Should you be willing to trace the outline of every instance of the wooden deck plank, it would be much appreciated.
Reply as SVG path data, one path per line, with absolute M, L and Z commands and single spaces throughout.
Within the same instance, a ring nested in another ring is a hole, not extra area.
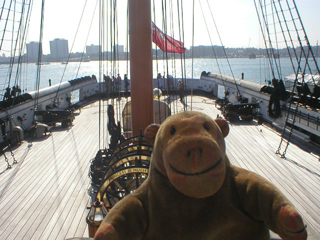
M 74 185 L 69 187 L 73 190 L 68 194 L 68 192 L 65 193 L 66 195 L 63 200 L 57 203 L 57 208 L 61 209 L 61 211 L 60 212 L 54 211 L 49 223 L 48 226 L 55 226 L 56 224 L 60 225 L 64 224 L 58 219 L 65 219 L 69 212 L 72 208 L 75 200 L 77 200 L 77 198 L 72 195 L 76 194 L 77 196 L 77 191 L 81 191 L 86 194 L 89 184 L 87 173 L 90 165 L 88 161 L 81 170 L 81 172 L 82 172 L 80 176 L 82 176 L 86 178 L 86 180 L 82 179 L 78 179 L 79 184 L 77 184 L 77 180 L 75 179 L 72 181 Z M 62 226 L 57 228 L 53 228 L 58 230 L 56 231 L 52 231 L 50 227 L 47 228 L 51 234 L 47 236 L 49 237 L 48 238 L 56 239 L 56 235 L 60 232 L 61 232 Z M 83 182 L 86 182 L 85 186 Z M 46 235 L 44 232 L 44 236 L 46 237 Z M 80 188 L 84 186 L 84 188 Z
M 280 175 L 279 172 L 282 172 L 281 169 L 277 169 L 282 166 L 278 165 L 278 167 L 275 163 L 279 160 L 276 155 L 266 156 L 267 155 L 261 156 L 260 154 L 260 158 L 258 163 L 256 160 L 255 166 L 251 167 L 257 170 L 258 168 L 259 170 L 259 174 L 264 175 L 270 180 L 274 178 L 281 180 L 276 182 L 279 184 L 285 180 L 282 178 L 277 177 Z M 249 156 L 251 157 L 253 164 L 254 162 L 255 154 L 258 154 L 258 151 L 255 150 L 255 144 L 252 144 L 253 148 L 252 149 L 253 155 Z M 298 171 L 297 169 L 293 174 L 299 176 L 301 175 Z M 286 189 L 290 186 L 285 185 L 283 188 Z M 294 188 L 297 186 L 293 186 Z
M 298 209 L 302 213 L 308 212 L 313 213 L 317 213 L 316 216 L 319 216 L 317 212 L 319 212 L 317 205 L 314 205 L 314 202 L 310 201 L 310 198 L 307 198 L 303 195 L 298 195 L 294 192 L 300 192 L 304 187 L 298 183 L 302 181 L 296 179 L 305 173 L 300 169 L 292 168 L 284 169 L 283 164 L 280 169 L 276 167 L 275 163 L 278 161 L 283 161 L 275 155 L 269 156 L 269 159 L 266 157 L 261 161 L 254 163 L 254 156 L 251 155 L 250 158 L 252 160 L 252 164 L 250 164 L 249 170 L 255 171 L 269 180 L 275 184 L 293 203 Z M 311 191 L 303 194 L 312 195 L 313 190 L 311 187 Z M 303 208 L 300 207 L 300 203 L 303 203 Z M 253 145 L 251 152 L 253 151 L 254 147 Z M 308 224 L 312 224 L 311 220 Z M 237 149 L 236 147 L 233 149 Z
M 17 194 L 16 203 L 23 207 L 21 212 L 16 209 L 12 207 L 12 211 L 14 211 L 18 214 L 14 217 L 21 218 L 22 222 L 26 222 L 27 220 L 28 214 L 32 214 L 32 211 L 29 210 L 33 208 L 31 207 L 35 207 L 37 206 L 33 203 L 38 199 L 38 194 L 42 192 L 43 193 L 47 193 L 49 190 L 46 185 L 47 182 L 37 178 L 38 177 L 34 177 L 36 182 L 29 188 L 33 189 L 30 192 L 29 198 L 24 199 L 24 194 L 21 195 Z M 39 176 L 45 179 L 46 179 L 44 174 L 43 176 L 43 173 L 39 172 Z M 14 215 L 13 213 L 9 213 L 11 217 L 15 216 Z M 16 221 L 13 217 L 11 221 Z M 7 222 L 10 218 L 8 217 Z M 7 216 L 3 216 L 6 217 L 7 217 Z
M 90 200 L 88 200 L 87 195 L 87 191 L 86 194 L 81 194 L 81 198 L 76 198 L 79 203 L 79 205 L 73 205 L 73 211 L 70 211 L 68 217 L 65 222 L 64 225 L 65 225 L 67 230 L 65 233 L 65 238 L 75 237 L 80 236 L 84 236 L 82 232 L 81 235 L 77 235 L 77 230 L 79 227 L 79 223 L 83 225 L 87 228 L 86 222 L 85 221 L 88 211 L 86 208 L 81 208 L 81 206 L 85 205 L 90 206 Z M 60 239 L 63 237 L 59 232 L 59 234 L 57 238 Z M 78 200 L 81 199 L 81 201 Z M 84 219 L 83 217 L 84 214 Z M 76 223 L 78 224 L 73 224 Z
M 80 184 L 77 184 L 78 187 L 72 192 L 72 198 L 66 198 L 61 202 L 58 204 L 59 209 L 63 209 L 64 210 L 59 213 L 56 211 L 53 212 L 53 217 L 49 218 L 50 222 L 48 224 L 46 228 L 46 231 L 42 233 L 42 237 L 50 239 L 50 238 L 54 239 L 57 237 L 53 237 L 56 235 L 66 230 L 62 227 L 55 227 L 58 224 L 62 224 L 60 220 L 60 219 L 64 219 L 67 218 L 63 215 L 71 212 L 68 210 L 73 208 L 73 203 L 76 198 L 74 196 L 80 189 L 78 188 L 81 188 L 82 194 L 86 194 L 86 191 L 88 187 L 89 180 L 87 176 L 88 171 L 90 164 L 90 160 L 93 156 L 84 155 L 84 157 L 88 160 L 80 170 L 80 174 L 75 175 L 85 179 L 78 179 L 78 180 Z M 91 148 L 95 146 L 90 142 L 80 141 L 85 144 L 77 146 L 76 150 L 77 149 L 79 148 L 84 150 L 86 152 L 90 152 L 88 148 Z M 80 157 L 78 156 L 71 156 L 71 157 L 70 161 L 72 158 L 76 159 Z M 67 204 L 71 204 L 71 206 L 70 207 L 66 207 Z M 57 231 L 52 231 L 53 226 Z M 76 183 L 76 179 L 71 182 Z M 97 151 L 96 149 L 94 153 Z M 97 142 L 96 140 L 95 143 Z M 82 186 L 84 185 L 85 187 Z
M 40 199 L 45 199 L 45 197 L 50 197 L 50 195 L 48 196 L 45 194 L 48 192 L 44 192 L 40 191 L 40 193 L 43 195 L 34 194 L 34 196 L 35 198 L 33 202 L 31 199 L 30 203 L 32 203 L 31 206 L 31 210 L 32 209 L 32 208 L 37 209 L 38 206 L 40 209 L 44 209 L 41 207 L 41 203 L 40 203 L 35 200 Z M 33 222 L 32 219 L 30 219 L 28 214 L 24 214 L 23 218 L 21 219 L 25 218 L 27 221 L 28 222 Z M 33 218 L 39 216 L 35 214 L 34 215 L 34 211 L 32 215 Z M 24 230 L 22 229 L 25 228 L 29 229 L 28 226 L 24 226 L 21 230 L 20 232 Z M 39 182 L 41 182 L 41 179 L 39 179 Z M 33 211 L 29 211 L 30 209 L 27 210 L 30 212 L 32 212 Z M 45 205 L 45 200 L 43 204 Z M 38 189 L 41 190 L 43 189 Z
M 32 161 L 28 161 L 23 162 L 19 161 L 17 165 L 13 170 L 14 171 L 8 171 L 7 173 L 8 175 L 5 183 L 1 183 L 5 185 L 10 185 L 10 187 L 14 188 L 17 190 L 22 190 L 18 188 L 20 187 L 21 189 L 22 187 L 20 184 L 21 181 L 22 183 L 28 181 L 35 173 L 29 172 L 32 174 L 24 174 L 24 173 L 29 171 L 29 167 L 30 169 L 34 168 L 35 163 Z M 32 151 L 31 155 L 34 151 L 34 149 L 31 145 Z M 45 165 L 45 162 L 43 162 L 42 165 Z M 4 199 L 5 202 L 5 200 L 9 201 L 6 199 Z M 42 166 L 37 165 L 40 167 Z M 16 173 L 20 172 L 19 173 L 19 174 Z M 2 190 L 5 191 L 5 189 Z
M 89 161 L 88 159 L 86 167 L 85 165 L 84 168 L 84 170 L 82 175 L 84 176 L 87 182 L 87 186 L 88 188 L 88 184 L 89 180 L 87 176 L 88 171 L 89 167 Z M 70 147 L 67 144 L 63 149 L 64 155 L 66 151 L 64 151 Z M 93 153 L 95 154 L 97 150 L 98 149 L 93 149 Z M 65 166 L 65 164 L 63 164 L 62 163 L 61 168 L 64 168 Z M 93 158 L 92 157 L 94 156 L 87 156 L 88 157 L 87 159 Z M 49 168 L 53 169 L 52 166 L 48 165 Z M 41 190 L 37 186 L 35 189 Z M 67 164 L 69 163 L 66 162 L 68 161 L 62 161 Z M 60 181 L 64 180 L 65 179 L 60 179 Z M 97 142 L 97 139 L 95 139 L 95 142 Z M 86 190 L 84 191 L 85 193 L 86 195 Z M 34 226 L 34 223 L 31 224 Z M 31 236 L 29 235 L 27 234 L 27 236 Z M 92 144 L 90 147 L 90 149 L 92 145 L 93 146 Z M 58 157 L 59 159 L 59 156 L 55 156 Z M 30 229 L 29 227 L 26 228 Z M 75 157 L 73 156 L 72 156 L 73 158 Z M 48 173 L 49 172 L 45 173 L 48 174 Z M 42 180 L 38 181 L 41 182 L 41 181 Z M 39 198 L 39 196 L 36 197 Z M 84 142 L 86 141 L 81 141 Z M 58 150 L 57 148 L 56 150 Z M 67 158 L 66 160 L 68 160 Z M 73 165 L 71 165 L 69 164 L 71 166 Z M 21 228 L 21 225 L 20 226 Z
M 67 213 L 69 212 L 73 204 L 77 204 L 77 202 L 75 202 L 76 198 L 76 197 L 72 196 L 76 193 L 77 197 L 79 192 L 80 194 L 80 190 L 82 190 L 77 187 L 79 181 L 75 178 L 72 179 L 68 180 L 68 182 L 72 182 L 72 185 L 65 185 L 61 192 L 64 194 L 62 198 L 61 196 L 55 198 L 51 197 L 52 199 L 46 203 L 46 205 L 51 206 L 55 205 L 55 207 L 50 207 L 44 211 L 44 208 L 42 214 L 46 216 L 49 220 L 51 220 L 55 217 L 49 216 L 52 214 L 62 214 L 66 212 Z M 29 232 L 33 232 L 32 226 L 28 228 L 27 228 Z M 88 168 L 88 165 L 84 165 L 83 169 L 86 170 L 85 168 Z M 43 224 L 44 219 L 38 224 Z M 59 219 L 64 219 L 64 217 L 59 217 Z M 58 212 L 57 209 L 62 209 Z M 83 185 L 81 182 L 81 186 Z M 70 206 L 68 205 L 71 204 Z

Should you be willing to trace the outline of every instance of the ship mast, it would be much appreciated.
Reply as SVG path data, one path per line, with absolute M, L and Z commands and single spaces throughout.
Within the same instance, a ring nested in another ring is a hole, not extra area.
M 153 95 L 152 88 L 153 90 L 152 71 L 152 50 L 151 27 L 151 4 L 150 0 L 129 0 L 129 13 L 130 59 L 131 92 L 131 105 L 133 136 L 139 135 L 141 130 L 143 131 L 149 124 L 153 122 Z

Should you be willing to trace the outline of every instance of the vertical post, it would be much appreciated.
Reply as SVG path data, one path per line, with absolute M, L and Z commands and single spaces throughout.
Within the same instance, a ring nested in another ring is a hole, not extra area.
M 151 5 L 150 0 L 129 0 L 129 13 L 130 59 L 131 92 L 131 101 L 132 121 L 133 135 L 140 135 L 140 130 L 144 130 L 149 124 L 153 122 L 153 95 L 152 88 L 153 90 L 152 63 L 152 50 L 151 27 Z
M 219 85 L 214 83 L 213 86 L 213 95 L 217 97 L 220 97 L 218 96 L 219 92 L 218 94 L 219 89 Z

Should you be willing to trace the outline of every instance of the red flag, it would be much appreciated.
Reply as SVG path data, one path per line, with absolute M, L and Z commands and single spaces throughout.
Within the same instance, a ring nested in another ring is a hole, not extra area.
M 181 41 L 176 40 L 169 36 L 165 34 L 152 22 L 152 41 L 163 51 L 169 53 L 177 53 L 181 54 L 185 52 L 186 50 L 186 48 L 184 48 L 184 43 L 180 42 Z

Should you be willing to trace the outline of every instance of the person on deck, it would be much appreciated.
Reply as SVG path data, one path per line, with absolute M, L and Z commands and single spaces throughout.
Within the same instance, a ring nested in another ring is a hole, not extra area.
M 112 78 L 111 80 L 110 76 L 108 76 L 104 75 L 104 80 L 106 84 L 107 95 L 108 93 L 109 95 L 112 91 Z
M 124 77 L 125 91 L 126 95 L 128 92 L 128 88 L 129 84 L 127 74 L 125 74 Z
M 163 88 L 162 83 L 163 79 L 161 73 L 158 73 L 157 78 L 157 86 L 160 90 L 161 89 Z
M 118 74 L 116 79 L 115 80 L 116 86 L 116 90 L 117 92 L 121 90 L 121 79 L 122 81 L 120 74 Z
M 11 98 L 11 89 L 12 88 L 8 87 L 7 86 L 6 91 L 4 95 L 4 100 L 12 99 Z
M 180 96 L 180 101 L 183 102 L 184 100 L 184 88 L 185 88 L 184 84 L 180 78 L 178 81 L 179 94 Z

